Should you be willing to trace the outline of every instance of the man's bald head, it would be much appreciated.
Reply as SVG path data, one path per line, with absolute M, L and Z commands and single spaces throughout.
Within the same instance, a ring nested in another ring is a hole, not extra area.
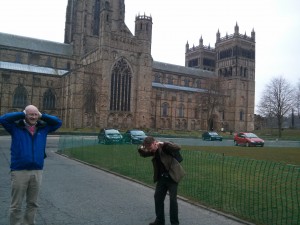
M 25 111 L 31 110 L 36 111 L 38 111 L 38 108 L 36 106 L 32 105 L 29 105 L 25 107 Z

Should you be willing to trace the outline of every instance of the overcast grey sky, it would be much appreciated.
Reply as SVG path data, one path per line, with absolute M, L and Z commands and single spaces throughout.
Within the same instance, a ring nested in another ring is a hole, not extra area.
M 153 19 L 152 54 L 154 60 L 184 66 L 185 52 L 185 43 L 189 43 L 190 47 L 199 45 L 199 37 L 203 37 L 204 45 L 215 46 L 216 34 L 219 28 L 222 37 L 228 34 L 234 34 L 234 24 L 238 23 L 240 33 L 250 35 L 253 28 L 256 33 L 256 106 L 266 85 L 274 77 L 283 76 L 294 85 L 300 78 L 298 66 L 300 62 L 300 0 L 209 0 L 205 1 L 195 0 L 125 0 L 126 12 L 125 19 L 128 27 L 134 34 L 134 23 L 136 15 L 141 14 L 151 15 Z M 0 32 L 14 34 L 59 42 L 64 42 L 64 28 L 67 0 L 0 0 Z

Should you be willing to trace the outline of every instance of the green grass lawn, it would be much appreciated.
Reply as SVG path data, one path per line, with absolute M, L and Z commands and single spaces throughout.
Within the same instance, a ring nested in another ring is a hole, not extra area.
M 249 148 L 237 146 L 223 146 L 225 147 L 217 146 L 182 146 L 182 149 L 195 150 L 203 151 L 205 152 L 221 154 L 227 156 L 233 156 L 252 159 L 270 161 L 283 163 L 285 164 L 300 165 L 300 148 L 273 147 L 253 147 Z
M 199 146 L 182 146 L 182 154 L 184 158 L 182 164 L 185 169 L 187 174 L 179 186 L 179 194 L 184 197 L 191 200 L 215 209 L 220 210 L 259 224 L 298 224 L 298 219 L 299 209 L 298 204 L 299 200 L 299 182 L 300 148 L 262 147 L 250 148 L 235 146 L 220 147 L 216 146 L 205 147 Z M 94 165 L 132 178 L 149 185 L 153 186 L 151 158 L 143 158 L 139 156 L 136 145 L 122 144 L 124 145 L 107 145 L 88 143 L 75 138 L 68 142 L 61 141 L 61 143 L 67 144 L 68 148 L 61 148 L 60 152 L 77 159 L 90 163 Z

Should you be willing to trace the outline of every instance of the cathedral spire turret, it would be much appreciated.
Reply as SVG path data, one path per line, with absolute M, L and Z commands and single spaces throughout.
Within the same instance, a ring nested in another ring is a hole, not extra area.
M 220 35 L 219 28 L 216 35 L 216 42 L 219 42 L 220 40 Z
M 186 52 L 188 52 L 189 48 L 189 44 L 187 40 L 186 47 Z
M 237 21 L 234 29 L 235 31 L 234 35 L 239 35 L 239 27 L 237 23 Z
M 202 47 L 203 47 L 203 41 L 202 34 L 199 40 L 199 46 Z

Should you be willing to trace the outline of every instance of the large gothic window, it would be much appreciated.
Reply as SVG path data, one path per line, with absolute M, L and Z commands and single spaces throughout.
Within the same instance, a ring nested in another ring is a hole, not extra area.
M 43 100 L 43 109 L 47 110 L 51 109 L 55 109 L 55 96 L 52 90 L 50 89 L 49 89 L 44 93 Z
M 112 70 L 111 85 L 110 111 L 111 110 L 116 111 L 130 111 L 130 107 L 131 87 L 131 81 L 132 73 L 130 68 L 128 64 L 124 58 L 121 58 L 114 66 Z
M 27 92 L 26 88 L 22 85 L 19 85 L 15 90 L 15 91 L 13 99 L 13 107 L 15 107 L 24 108 L 27 104 Z

